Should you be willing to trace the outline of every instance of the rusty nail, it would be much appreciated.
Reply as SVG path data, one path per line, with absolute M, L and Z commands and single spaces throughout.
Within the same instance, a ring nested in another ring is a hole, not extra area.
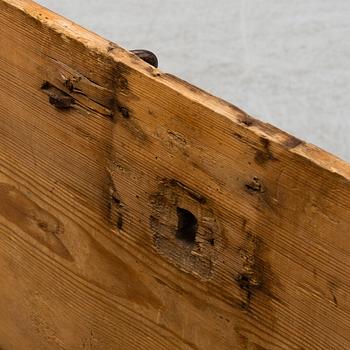
M 139 49 L 137 50 L 131 50 L 132 53 L 136 55 L 144 61 L 148 63 L 153 66 L 153 67 L 158 68 L 158 61 L 157 57 L 154 53 L 150 52 L 152 51 Z

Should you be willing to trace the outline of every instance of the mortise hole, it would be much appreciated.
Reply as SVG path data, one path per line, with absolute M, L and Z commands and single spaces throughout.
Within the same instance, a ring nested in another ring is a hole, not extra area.
M 208 240 L 209 244 L 212 246 L 216 245 L 215 244 L 215 242 L 214 238 L 212 238 Z
M 191 245 L 194 245 L 198 226 L 198 222 L 195 216 L 189 211 L 185 209 L 177 207 L 178 224 L 176 234 L 176 238 Z

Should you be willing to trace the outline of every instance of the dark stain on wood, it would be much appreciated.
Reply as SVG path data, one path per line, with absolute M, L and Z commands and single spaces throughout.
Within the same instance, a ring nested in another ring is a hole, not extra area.
M 257 209 L 260 210 L 263 208 L 266 208 L 275 212 L 279 211 L 278 210 L 278 202 L 272 197 L 270 192 L 268 188 L 266 187 L 261 179 L 257 177 L 253 177 L 253 179 L 249 181 L 247 181 L 243 183 L 244 189 L 246 192 L 253 196 L 257 199 L 259 205 L 258 205 Z
M 45 92 L 49 97 L 49 103 L 58 109 L 67 109 L 71 107 L 74 103 L 74 99 L 63 91 L 55 87 L 48 82 L 44 82 L 41 87 L 41 90 Z
M 257 150 L 255 156 L 255 162 L 259 165 L 263 165 L 268 162 L 275 159 L 270 149 L 270 141 L 267 139 L 261 136 L 260 141 L 263 148 L 262 150 Z
M 111 174 L 109 173 L 108 172 L 109 182 L 109 219 L 113 229 L 118 228 L 116 229 L 121 230 L 123 227 L 123 218 L 125 205 L 122 202 L 112 178 Z
M 128 81 L 126 77 L 127 76 L 130 69 L 124 64 L 119 62 L 118 62 L 114 64 L 113 69 L 113 81 L 114 89 L 116 93 L 126 93 L 129 89 L 129 85 Z
M 128 119 L 130 116 L 129 110 L 125 107 L 119 106 L 118 109 L 120 113 L 124 118 Z
M 287 307 L 283 301 L 278 297 L 276 293 L 282 286 L 278 278 L 274 273 L 269 261 L 270 251 L 269 247 L 259 235 L 252 232 L 248 226 L 248 221 L 244 218 L 242 227 L 243 239 L 242 245 L 239 249 L 241 261 L 241 268 L 239 272 L 235 277 L 235 281 L 241 292 L 241 302 L 240 306 L 243 311 L 255 317 L 265 324 L 265 326 L 273 328 L 276 324 L 276 304 Z M 258 313 L 255 312 L 259 309 Z
M 260 243 L 259 238 L 248 232 L 245 232 L 245 221 L 244 224 L 244 232 L 246 236 L 245 239 L 244 246 L 240 250 L 240 256 L 242 260 L 242 271 L 234 278 L 237 284 L 242 293 L 242 298 L 241 307 L 246 311 L 250 309 L 251 301 L 255 293 L 255 291 L 261 288 L 262 281 L 262 277 L 260 274 L 260 270 L 257 266 L 257 256 L 259 252 L 259 245 Z

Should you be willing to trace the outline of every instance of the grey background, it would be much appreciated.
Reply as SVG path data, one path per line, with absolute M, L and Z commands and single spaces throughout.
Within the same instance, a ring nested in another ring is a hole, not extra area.
M 271 123 L 307 141 L 315 144 L 349 161 L 350 105 L 349 91 L 350 83 L 350 0 L 153 0 L 38 0 L 39 3 L 69 18 L 128 49 L 146 48 L 155 52 L 160 60 L 160 68 L 176 75 L 196 85 L 237 105 L 252 115 Z

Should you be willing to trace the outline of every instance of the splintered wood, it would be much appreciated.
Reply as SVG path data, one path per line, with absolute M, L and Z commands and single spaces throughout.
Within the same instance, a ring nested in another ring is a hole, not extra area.
M 121 48 L 27 0 L 0 0 L 0 349 L 5 350 L 85 349 L 90 350 L 142 349 L 251 350 L 329 350 L 350 349 L 350 228 L 350 166 L 329 154 L 250 117 L 239 109 L 149 65 Z

